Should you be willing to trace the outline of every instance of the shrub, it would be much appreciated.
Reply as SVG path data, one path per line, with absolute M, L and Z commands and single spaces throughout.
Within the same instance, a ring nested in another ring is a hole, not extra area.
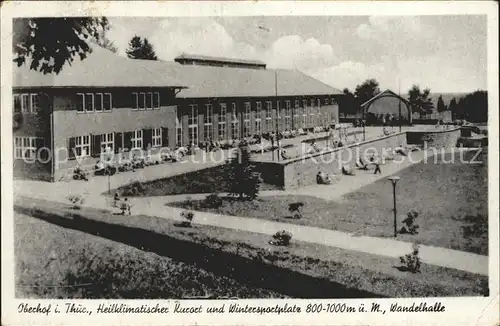
M 234 152 L 236 155 L 227 163 L 225 176 L 226 178 L 226 182 L 229 186 L 229 191 L 232 195 L 237 196 L 241 199 L 245 198 L 252 200 L 256 198 L 260 188 L 260 184 L 262 181 L 259 173 L 255 171 L 255 166 L 250 163 L 250 152 L 246 143 L 242 142 L 239 146 L 238 150 Z
M 413 249 L 411 253 L 404 256 L 400 257 L 400 261 L 403 266 L 403 270 L 409 271 L 413 273 L 418 273 L 420 272 L 421 262 L 419 255 L 419 247 L 417 244 L 413 244 Z
M 206 207 L 215 209 L 216 208 L 220 208 L 218 207 L 222 206 L 223 202 L 222 198 L 216 194 L 211 194 L 207 196 L 206 197 L 204 203 Z
M 76 195 L 70 195 L 69 197 L 68 195 L 68 200 L 73 204 L 72 209 L 80 209 L 84 202 L 84 198 L 82 196 Z
M 186 220 L 182 222 L 181 225 L 185 227 L 191 227 L 192 225 L 192 221 L 194 218 L 194 213 L 190 211 L 182 211 L 180 215 Z
M 404 226 L 401 228 L 400 233 L 405 234 L 405 233 L 410 234 L 417 234 L 418 232 L 419 225 L 414 223 L 419 214 L 418 212 L 414 210 L 410 210 L 407 214 L 407 218 L 403 221 Z
M 274 234 L 272 237 L 273 238 L 269 243 L 273 245 L 280 246 L 288 246 L 292 237 L 292 234 L 286 231 L 282 230 Z
M 143 193 L 144 193 L 145 189 L 144 185 L 139 181 L 134 181 L 134 182 L 126 186 L 125 187 L 123 190 L 123 195 L 126 196 L 137 196 Z
M 304 204 L 303 202 L 295 202 L 297 203 L 293 203 L 289 204 L 289 210 L 292 214 L 292 218 L 297 219 L 298 219 L 302 218 L 303 214 L 302 216 L 301 208 L 305 205 Z

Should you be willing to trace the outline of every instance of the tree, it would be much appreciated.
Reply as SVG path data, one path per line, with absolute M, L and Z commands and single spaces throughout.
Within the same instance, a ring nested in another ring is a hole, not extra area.
M 443 100 L 442 95 L 440 95 L 438 99 L 437 106 L 437 111 L 441 113 L 442 112 L 446 111 L 446 107 Z
M 354 95 L 361 104 L 367 101 L 373 97 L 380 93 L 379 84 L 377 80 L 375 79 L 368 79 L 356 87 Z
M 338 102 L 339 104 L 339 110 L 341 114 L 343 114 L 344 117 L 348 115 L 354 115 L 358 113 L 360 104 L 353 93 L 347 88 L 346 87 L 343 91 L 343 96 L 339 98 Z
M 457 102 L 455 98 L 454 96 L 450 102 L 449 106 L 449 110 L 450 110 L 452 115 L 452 119 L 455 120 L 456 118 Z
M 14 61 L 19 66 L 29 63 L 31 69 L 40 71 L 44 73 L 59 73 L 67 61 L 70 65 L 74 60 L 74 57 L 78 55 L 83 61 L 92 50 L 88 43 L 90 39 L 100 40 L 100 36 L 103 30 L 107 28 L 109 22 L 106 17 L 89 17 L 87 18 L 20 18 L 14 19 L 13 34 L 13 39 Z
M 154 50 L 153 46 L 146 38 L 142 39 L 138 36 L 134 36 L 129 43 L 129 47 L 126 51 L 127 56 L 132 59 L 155 60 L 157 60 Z
M 413 85 L 411 89 L 409 90 L 408 95 L 408 99 L 413 112 L 417 112 L 421 115 L 429 114 L 433 112 L 434 106 L 430 98 L 429 99 L 430 92 L 429 88 L 424 89 L 422 93 L 418 85 Z
M 257 197 L 260 187 L 261 179 L 259 173 L 255 171 L 255 166 L 250 163 L 250 152 L 246 142 L 242 140 L 234 156 L 228 164 L 225 175 L 230 186 L 229 192 L 233 195 L 237 196 L 241 199 L 249 199 L 253 200 Z
M 467 94 L 463 99 L 462 97 L 457 105 L 456 113 L 457 111 L 457 118 L 464 119 L 473 122 L 487 122 L 488 118 L 488 96 L 487 91 L 482 90 L 478 90 L 470 94 Z

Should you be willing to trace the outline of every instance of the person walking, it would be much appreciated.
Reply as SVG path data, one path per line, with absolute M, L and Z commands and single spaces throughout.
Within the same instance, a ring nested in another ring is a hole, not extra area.
M 378 158 L 372 157 L 372 162 L 375 166 L 374 174 L 381 174 L 380 162 Z

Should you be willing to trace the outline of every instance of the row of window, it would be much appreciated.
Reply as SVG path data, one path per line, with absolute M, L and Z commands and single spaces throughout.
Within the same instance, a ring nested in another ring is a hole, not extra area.
M 108 112 L 112 110 L 112 97 L 111 93 L 77 93 L 78 100 L 77 107 L 77 112 L 83 113 L 102 112 Z
M 13 94 L 13 107 L 15 113 L 34 113 L 38 110 L 39 106 L 39 95 L 35 93 L 23 93 L 19 94 Z
M 121 148 L 126 148 L 130 150 L 142 149 L 146 149 L 146 146 L 157 147 L 168 146 L 168 132 L 166 128 L 156 128 L 152 129 L 141 129 L 123 133 L 108 133 L 97 135 L 86 135 L 69 138 L 69 153 L 71 158 L 75 157 L 80 158 L 87 157 L 104 153 L 116 152 Z M 146 139 L 146 132 L 148 135 L 148 139 Z
M 45 145 L 45 139 L 40 137 L 14 137 L 14 159 L 35 159 L 37 155 L 37 150 Z
M 141 92 L 137 93 L 132 93 L 133 97 L 133 103 L 135 103 L 135 107 L 132 109 L 137 110 L 151 110 L 155 109 L 156 110 L 160 109 L 160 93 L 156 92 Z

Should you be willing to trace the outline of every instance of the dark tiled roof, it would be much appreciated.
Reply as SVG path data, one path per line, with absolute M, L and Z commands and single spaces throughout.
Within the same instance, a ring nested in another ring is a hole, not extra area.
M 75 59 L 71 66 L 65 66 L 59 74 L 44 74 L 29 69 L 27 65 L 20 67 L 14 67 L 13 87 L 20 87 L 186 87 L 177 96 L 181 98 L 226 97 L 256 97 L 275 96 L 275 72 L 277 76 L 277 90 L 278 96 L 317 95 L 335 95 L 343 93 L 339 90 L 323 83 L 297 70 L 291 70 L 251 69 L 245 68 L 184 65 L 174 62 L 146 60 L 134 60 L 119 56 L 98 46 L 94 46 L 93 52 L 84 60 Z
M 151 69 L 145 64 L 143 60 L 134 60 L 119 56 L 109 51 L 98 46 L 94 45 L 92 53 L 88 55 L 86 59 L 81 60 L 76 56 L 70 66 L 67 62 L 59 74 L 44 74 L 40 72 L 29 69 L 29 63 L 19 67 L 14 63 L 13 72 L 13 86 L 16 87 L 184 87 L 183 83 L 168 75 L 159 73 Z
M 275 72 L 277 76 L 277 92 L 278 96 L 316 95 L 333 95 L 342 94 L 341 91 L 323 83 L 297 70 L 289 70 L 257 69 L 222 67 L 200 66 L 183 65 L 172 62 L 151 61 L 146 64 L 156 67 L 154 69 L 181 81 L 189 88 L 181 90 L 177 97 L 186 98 L 225 97 L 263 97 L 276 95 L 275 84 Z

